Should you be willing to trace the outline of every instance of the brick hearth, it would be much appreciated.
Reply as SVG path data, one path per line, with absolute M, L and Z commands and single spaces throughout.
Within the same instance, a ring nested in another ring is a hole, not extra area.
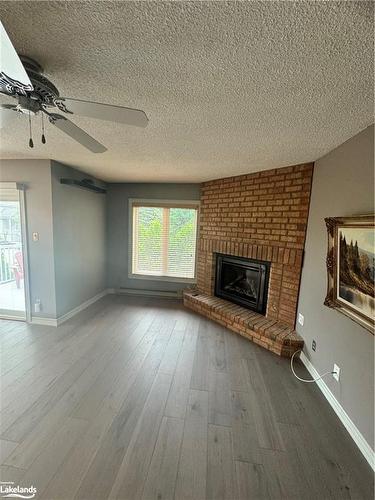
M 301 337 L 297 334 L 293 328 L 276 320 L 268 319 L 264 316 L 222 299 L 206 295 L 193 290 L 184 292 L 184 305 L 217 322 L 263 347 L 281 356 L 289 357 L 297 350 L 302 348 L 304 343 Z
M 308 214 L 313 165 L 310 163 L 206 182 L 202 186 L 197 265 L 197 290 L 202 298 L 214 297 L 214 285 L 216 258 L 217 253 L 263 260 L 271 262 L 269 289 L 266 315 L 260 318 L 277 321 L 281 329 L 288 327 L 294 328 Z M 185 304 L 199 310 L 197 302 L 187 292 L 184 297 Z M 204 299 L 201 312 L 213 319 L 220 320 L 207 311 L 207 303 Z M 246 336 L 255 340 L 254 331 L 250 328 Z M 300 337 L 294 332 L 295 340 L 301 343 Z M 265 345 L 270 345 L 268 336 L 263 341 Z M 232 323 L 226 313 L 227 326 Z M 214 298 L 226 304 L 232 303 Z M 241 308 L 245 315 L 247 309 Z M 238 333 L 242 333 L 237 326 Z

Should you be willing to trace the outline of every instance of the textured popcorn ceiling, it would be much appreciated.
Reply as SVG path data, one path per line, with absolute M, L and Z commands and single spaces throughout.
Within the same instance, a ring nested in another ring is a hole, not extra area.
M 29 150 L 27 120 L 19 117 L 11 128 L 1 132 L 1 157 L 6 158 L 52 158 L 87 171 L 105 180 L 118 181 L 200 181 L 317 159 L 373 122 L 373 3 L 364 1 L 354 2 L 227 2 L 221 1 L 199 2 L 36 2 L 1 1 L 0 16 L 17 50 L 38 60 L 63 96 L 94 100 L 144 109 L 151 120 L 146 130 L 75 116 L 72 120 L 109 148 L 105 154 L 92 154 L 50 125 L 47 132 L 47 145 L 43 147 L 39 140 L 39 123 L 34 124 L 35 149 Z

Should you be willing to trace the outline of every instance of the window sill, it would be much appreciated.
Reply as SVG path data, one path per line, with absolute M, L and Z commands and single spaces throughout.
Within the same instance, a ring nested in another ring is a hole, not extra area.
M 195 284 L 196 282 L 196 278 L 188 278 L 176 277 L 153 275 L 145 275 L 129 273 L 128 275 L 129 279 L 137 279 L 151 281 L 161 281 L 165 282 L 184 283 Z

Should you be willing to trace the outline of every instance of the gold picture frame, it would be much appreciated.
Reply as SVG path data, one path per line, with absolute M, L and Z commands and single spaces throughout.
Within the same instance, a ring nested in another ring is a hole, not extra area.
M 375 264 L 374 234 L 375 230 L 375 215 L 367 215 L 348 217 L 333 217 L 325 219 L 328 237 L 328 248 L 326 261 L 327 271 L 327 293 L 324 303 L 328 307 L 333 308 L 344 314 L 374 334 L 374 317 L 375 309 L 374 286 Z

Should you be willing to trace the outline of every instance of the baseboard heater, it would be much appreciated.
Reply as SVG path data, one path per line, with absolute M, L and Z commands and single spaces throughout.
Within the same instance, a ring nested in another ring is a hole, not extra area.
M 115 290 L 117 294 L 119 294 L 140 296 L 157 297 L 180 299 L 182 298 L 182 291 L 172 291 L 152 290 L 136 289 L 132 289 L 121 287 Z
M 105 194 L 106 190 L 100 187 L 95 185 L 93 181 L 90 179 L 83 179 L 80 181 L 75 179 L 61 178 L 60 181 L 61 184 L 77 187 L 79 188 L 88 190 L 99 194 Z

